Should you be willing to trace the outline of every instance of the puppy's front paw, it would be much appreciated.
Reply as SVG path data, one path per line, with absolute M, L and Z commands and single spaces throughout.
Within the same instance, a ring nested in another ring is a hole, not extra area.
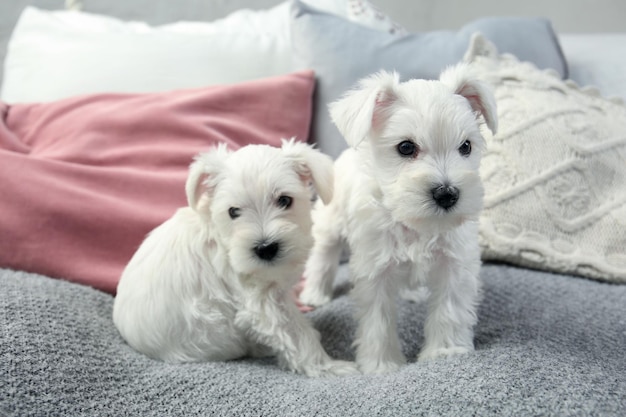
M 301 303 L 309 306 L 318 307 L 328 303 L 331 301 L 331 294 L 326 294 L 318 288 L 314 286 L 305 284 L 305 285 L 299 297 Z
M 418 361 L 424 361 L 436 359 L 440 358 L 444 358 L 457 355 L 466 354 L 474 350 L 466 347 L 457 346 L 459 347 L 439 348 L 426 348 L 422 350 L 418 356 Z
M 400 369 L 403 364 L 404 366 L 405 361 L 391 361 L 381 361 L 363 362 L 359 363 L 359 368 L 362 373 L 367 374 L 378 374 L 391 373 L 396 371 Z
M 351 375 L 358 374 L 359 372 L 358 368 L 355 362 L 343 361 L 337 360 L 333 360 L 327 365 L 327 369 L 326 371 L 328 374 L 340 376 Z
M 303 373 L 308 376 L 313 377 L 342 376 L 353 375 L 359 373 L 356 363 L 352 362 L 336 360 L 329 360 L 323 364 L 310 366 L 303 369 Z

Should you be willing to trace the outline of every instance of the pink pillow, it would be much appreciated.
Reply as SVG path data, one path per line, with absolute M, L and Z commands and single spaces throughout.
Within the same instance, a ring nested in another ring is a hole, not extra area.
M 172 215 L 177 208 L 186 205 L 184 186 L 188 167 L 194 155 L 219 142 L 227 142 L 232 149 L 251 143 L 279 145 L 281 138 L 295 137 L 307 141 L 311 117 L 314 76 L 310 70 L 293 74 L 233 85 L 149 94 L 103 94 L 75 97 L 51 103 L 6 105 L 0 102 L 0 173 L 2 192 L 0 198 L 0 266 L 28 271 L 70 280 L 114 293 L 121 272 L 147 233 Z

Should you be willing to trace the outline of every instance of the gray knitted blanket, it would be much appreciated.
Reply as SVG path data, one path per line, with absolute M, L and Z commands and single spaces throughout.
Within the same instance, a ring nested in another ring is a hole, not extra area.
M 411 362 L 395 374 L 322 379 L 312 379 L 280 370 L 273 359 L 244 359 L 230 362 L 172 365 L 152 360 L 132 350 L 119 336 L 111 320 L 113 297 L 91 288 L 22 272 L 0 270 L 0 416 L 211 416 L 417 416 L 424 415 L 461 416 L 591 415 L 626 416 L 626 286 L 617 286 L 573 277 L 489 264 L 482 268 L 485 294 L 476 329 L 476 352 L 470 355 L 424 363 Z M 339 296 L 332 303 L 308 315 L 322 333 L 324 347 L 336 358 L 353 359 L 352 337 L 355 330 L 352 301 L 345 295 L 347 270 L 343 266 L 338 282 Z M 423 340 L 424 305 L 399 300 L 399 327 L 405 355 L 414 359 Z

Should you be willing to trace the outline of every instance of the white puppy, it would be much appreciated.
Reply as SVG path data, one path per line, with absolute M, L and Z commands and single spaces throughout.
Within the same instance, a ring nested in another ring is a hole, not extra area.
M 473 331 L 479 294 L 480 255 L 477 222 L 482 205 L 483 189 L 478 170 L 484 143 L 479 124 L 481 115 L 491 131 L 495 132 L 497 123 L 494 98 L 487 86 L 471 76 L 468 66 L 461 65 L 447 69 L 437 81 L 416 80 L 400 83 L 397 74 L 382 72 L 360 81 L 360 86 L 330 106 L 331 117 L 350 146 L 335 162 L 335 192 L 332 202 L 318 205 L 313 215 L 315 244 L 305 270 L 306 282 L 300 300 L 315 307 L 329 301 L 342 245 L 346 240 L 351 250 L 350 266 L 354 287 L 352 292 L 357 306 L 359 325 L 355 340 L 357 364 L 364 373 L 377 373 L 395 370 L 405 362 L 397 332 L 396 296 L 403 288 L 424 285 L 428 291 L 428 313 L 425 325 L 425 342 L 418 359 L 443 357 L 473 350 Z
M 294 371 L 311 376 L 356 373 L 355 363 L 332 360 L 320 345 L 319 334 L 299 311 L 291 295 L 291 288 L 300 277 L 311 246 L 311 182 L 323 201 L 332 199 L 333 171 L 332 160 L 309 146 L 292 140 L 283 142 L 282 148 L 251 144 L 231 153 L 223 146 L 198 156 L 191 166 L 186 188 L 189 207 L 180 208 L 172 217 L 149 234 L 127 266 L 118 285 L 113 314 L 114 322 L 121 334 L 133 348 L 151 357 L 173 362 L 227 360 L 249 355 L 256 356 L 271 353 L 278 355 L 280 363 Z

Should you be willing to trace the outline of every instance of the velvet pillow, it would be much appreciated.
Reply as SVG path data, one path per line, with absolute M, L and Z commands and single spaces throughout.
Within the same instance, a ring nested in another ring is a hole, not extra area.
M 113 294 L 123 268 L 148 232 L 171 216 L 177 208 L 186 204 L 184 188 L 188 167 L 194 155 L 219 142 L 226 142 L 232 149 L 252 143 L 280 144 L 281 138 L 295 137 L 306 141 L 309 129 L 314 79 L 312 71 L 302 72 L 228 86 L 219 86 L 162 93 L 119 95 L 108 94 L 81 96 L 50 103 L 6 105 L 0 102 L 0 175 L 2 187 L 0 202 L 0 266 L 30 271 L 89 285 Z

